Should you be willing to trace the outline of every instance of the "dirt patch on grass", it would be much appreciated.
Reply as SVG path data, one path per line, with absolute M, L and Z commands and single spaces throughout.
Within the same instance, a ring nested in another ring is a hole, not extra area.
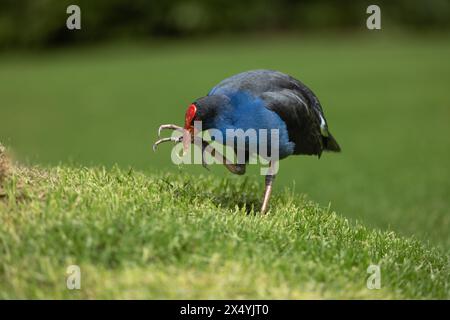
M 9 151 L 0 143 L 0 201 L 10 198 L 17 202 L 21 202 L 33 197 L 41 199 L 45 197 L 48 187 L 47 182 L 57 179 L 54 175 L 51 175 L 48 171 L 38 167 L 33 167 L 23 166 L 19 163 L 13 161 Z M 10 191 L 12 192 L 6 192 L 8 186 Z
M 1 186 L 3 182 L 10 173 L 12 168 L 11 161 L 8 155 L 7 154 L 6 149 L 0 142 L 0 195 L 1 193 Z
M 0 142 L 0 199 L 6 196 L 5 192 L 3 188 L 3 183 L 8 176 L 10 175 L 12 167 L 10 158 L 7 154 L 6 149 Z

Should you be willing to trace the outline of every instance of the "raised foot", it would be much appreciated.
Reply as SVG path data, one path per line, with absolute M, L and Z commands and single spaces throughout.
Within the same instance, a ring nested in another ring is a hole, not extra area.
M 152 147 L 153 151 L 156 151 L 157 146 L 162 143 L 165 142 L 169 142 L 171 141 L 175 143 L 179 143 L 182 142 L 182 136 L 178 137 L 173 137 L 163 138 L 158 140 L 154 143 Z
M 156 141 L 153 145 L 152 147 L 153 151 L 156 151 L 157 146 L 162 143 L 167 142 L 171 142 L 178 143 L 182 142 L 182 136 L 178 136 L 180 137 L 172 137 L 162 138 Z M 160 138 L 162 130 L 168 129 L 171 130 L 179 130 L 181 133 L 183 130 L 183 128 L 179 126 L 172 124 L 163 124 L 165 125 L 161 125 L 158 129 L 158 138 Z

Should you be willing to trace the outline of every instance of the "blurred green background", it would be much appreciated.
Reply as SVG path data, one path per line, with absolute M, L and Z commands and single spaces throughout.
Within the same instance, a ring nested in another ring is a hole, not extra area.
M 218 1 L 59 1 L 55 0 L 15 1 L 2 0 L 0 7 L 0 141 L 10 147 L 16 158 L 26 163 L 52 165 L 61 163 L 131 167 L 149 172 L 180 170 L 197 174 L 229 175 L 223 167 L 213 167 L 209 173 L 198 166 L 175 167 L 170 160 L 170 145 L 162 146 L 156 154 L 150 150 L 160 123 L 183 123 L 184 111 L 191 101 L 206 94 L 217 82 L 235 73 L 258 68 L 276 69 L 290 74 L 307 84 L 321 100 L 331 130 L 343 148 L 343 154 L 326 154 L 320 159 L 308 157 L 291 157 L 281 163 L 277 188 L 289 187 L 348 217 L 360 220 L 369 225 L 432 241 L 446 250 L 450 250 L 450 174 L 449 170 L 450 68 L 450 1 L 378 1 L 382 14 L 382 30 L 371 31 L 366 28 L 366 8 L 372 2 L 286 1 L 254 1 L 240 2 Z M 81 31 L 66 30 L 66 6 L 78 3 L 82 14 Z M 255 167 L 248 173 L 263 181 Z
M 367 17 L 366 10 L 369 5 L 375 4 L 381 7 L 383 28 L 390 31 L 394 28 L 412 31 L 448 31 L 450 27 L 450 2 L 446 0 L 396 0 L 361 1 L 345 0 L 338 1 L 322 0 L 250 0 L 244 1 L 210 0 L 128 0 L 2 0 L 0 4 L 0 47 L 8 48 L 21 47 L 46 47 L 64 44 L 69 45 L 84 43 L 95 43 L 121 39 L 139 38 L 143 39 L 167 37 L 175 38 L 186 37 L 215 37 L 225 34 L 259 33 L 276 32 L 329 32 L 340 31 L 350 33 L 356 30 L 367 31 L 365 22 Z M 65 23 L 67 17 L 66 8 L 73 4 L 81 7 L 82 17 L 82 32 L 68 32 Z

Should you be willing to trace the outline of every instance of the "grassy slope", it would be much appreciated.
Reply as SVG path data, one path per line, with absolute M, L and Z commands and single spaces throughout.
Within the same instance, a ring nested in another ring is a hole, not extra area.
M 287 298 L 450 298 L 448 259 L 442 252 L 417 241 L 400 237 L 393 233 L 368 229 L 360 224 L 352 224 L 340 215 L 287 191 L 275 193 L 270 214 L 263 216 L 245 212 L 253 205 L 258 205 L 261 188 L 255 180 L 210 178 L 184 175 L 147 175 L 115 168 L 110 171 L 100 168 L 72 168 L 57 167 L 50 169 L 14 169 L 14 175 L 5 181 L 0 204 L 0 298 Z M 70 291 L 65 288 L 65 269 L 70 264 L 80 264 L 82 275 L 82 290 Z M 381 264 L 382 290 L 367 290 L 366 285 L 366 269 L 372 263 Z
M 0 141 L 12 147 L 20 160 L 49 165 L 70 161 L 87 166 L 119 164 L 123 168 L 130 166 L 140 170 L 151 171 L 160 170 L 177 172 L 169 158 L 169 146 L 161 146 L 161 152 L 151 153 L 151 144 L 155 138 L 155 129 L 162 123 L 183 123 L 185 107 L 194 99 L 204 94 L 219 81 L 234 73 L 257 68 L 271 68 L 287 72 L 299 78 L 312 88 L 322 102 L 331 130 L 345 151 L 339 155 L 327 155 L 318 160 L 312 157 L 291 157 L 282 161 L 276 189 L 283 185 L 291 188 L 295 180 L 296 191 L 304 193 L 325 207 L 331 202 L 332 208 L 348 218 L 362 220 L 366 225 L 394 231 L 403 235 L 413 235 L 440 245 L 450 253 L 450 165 L 450 125 L 450 96 L 448 92 L 450 80 L 450 42 L 448 36 L 416 37 L 392 34 L 392 30 L 387 29 L 380 33 L 364 30 L 357 36 L 334 36 L 323 34 L 303 36 L 224 39 L 170 43 L 154 43 L 149 46 L 115 46 L 89 49 L 0 56 L 0 121 Z M 184 169 L 192 174 L 203 173 L 203 169 L 188 166 Z M 223 168 L 211 168 L 214 175 L 227 174 Z

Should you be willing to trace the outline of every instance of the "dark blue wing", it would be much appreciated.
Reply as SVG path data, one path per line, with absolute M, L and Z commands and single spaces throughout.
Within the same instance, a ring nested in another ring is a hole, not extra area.
M 294 154 L 315 154 L 320 155 L 324 149 L 335 151 L 339 151 L 339 147 L 329 133 L 327 123 L 319 101 L 312 91 L 302 83 L 296 79 L 286 74 L 277 71 L 267 70 L 255 70 L 241 73 L 233 76 L 222 81 L 210 91 L 209 95 L 222 94 L 229 96 L 237 92 L 244 91 L 265 101 L 265 107 L 277 113 L 287 126 L 290 140 L 296 144 Z

